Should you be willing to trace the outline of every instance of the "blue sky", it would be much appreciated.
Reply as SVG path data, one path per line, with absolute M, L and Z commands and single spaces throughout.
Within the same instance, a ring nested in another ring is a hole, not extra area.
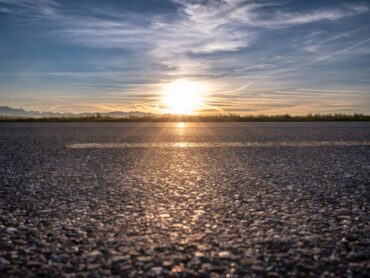
M 315 1 L 296 1 L 188 0 L 83 1 L 63 0 L 0 0 L 0 104 L 32 110 L 63 112 L 78 112 L 137 111 L 162 113 L 161 93 L 167 85 L 180 79 L 201 84 L 207 88 L 203 105 L 198 112 L 210 113 L 267 114 L 290 113 L 294 114 L 315 113 L 353 112 L 370 113 L 370 2 L 325 0 Z

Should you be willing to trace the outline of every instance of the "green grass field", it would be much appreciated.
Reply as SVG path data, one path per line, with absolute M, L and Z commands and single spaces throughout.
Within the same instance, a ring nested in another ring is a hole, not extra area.
M 44 117 L 40 118 L 24 117 L 12 117 L 0 116 L 0 122 L 294 122 L 317 121 L 370 121 L 370 115 L 358 114 L 312 114 L 297 116 L 287 114 L 279 115 L 266 115 L 244 116 L 231 114 L 225 115 L 211 115 L 199 116 L 177 115 L 169 115 L 147 116 L 140 117 L 136 116 L 132 116 L 120 118 L 115 117 L 101 116 L 99 113 L 93 116 L 77 117 Z

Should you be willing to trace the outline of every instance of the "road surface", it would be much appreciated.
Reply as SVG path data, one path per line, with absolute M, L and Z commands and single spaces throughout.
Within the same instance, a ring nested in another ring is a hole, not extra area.
M 166 123 L 0 123 L 0 276 L 50 276 L 87 277 L 120 276 L 126 277 L 155 276 L 185 277 L 190 276 L 217 277 L 232 277 L 259 276 L 282 277 L 291 276 L 364 277 L 370 275 L 370 230 L 369 226 L 370 168 L 370 123 L 363 122 L 333 123 L 315 123 Z

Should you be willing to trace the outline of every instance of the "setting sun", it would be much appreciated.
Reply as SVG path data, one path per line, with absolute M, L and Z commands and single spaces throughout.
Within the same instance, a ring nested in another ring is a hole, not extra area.
M 165 88 L 163 92 L 163 97 L 162 102 L 166 108 L 165 111 L 172 114 L 194 114 L 198 110 L 202 108 L 203 104 L 203 99 L 204 95 L 207 91 L 207 88 L 202 85 L 202 84 L 181 79 L 168 84 Z

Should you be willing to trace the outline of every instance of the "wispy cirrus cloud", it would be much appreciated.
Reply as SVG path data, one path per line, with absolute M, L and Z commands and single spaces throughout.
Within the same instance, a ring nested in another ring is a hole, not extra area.
M 199 54 L 209 54 L 222 51 L 236 51 L 241 48 L 249 46 L 259 34 L 254 28 L 286 28 L 293 25 L 305 24 L 325 20 L 331 21 L 369 11 L 366 5 L 344 5 L 338 8 L 305 12 L 291 12 L 281 11 L 279 2 L 262 1 L 257 4 L 251 1 L 228 0 L 224 1 L 215 0 L 207 1 L 200 5 L 198 1 L 173 0 L 179 5 L 176 18 L 170 20 L 165 16 L 150 16 L 137 13 L 119 13 L 112 11 L 103 11 L 90 8 L 87 4 L 85 8 L 91 12 L 71 14 L 63 8 L 63 3 L 52 0 L 0 0 L 0 4 L 9 5 L 4 8 L 7 12 L 23 12 L 25 16 L 42 16 L 56 23 L 58 27 L 54 34 L 59 34 L 66 39 L 89 47 L 106 48 L 138 49 L 159 58 L 182 55 L 190 53 Z M 275 9 L 266 11 L 263 9 L 272 7 Z M 112 19 L 102 18 L 102 14 L 111 18 Z
M 277 11 L 271 20 L 265 20 L 257 21 L 256 25 L 271 28 L 282 28 L 293 25 L 300 24 L 306 24 L 321 21 L 332 21 L 341 19 L 347 17 L 367 12 L 369 10 L 367 6 L 363 5 L 344 5 L 343 7 L 339 8 L 324 10 L 320 10 L 306 13 L 290 12 L 285 12 Z
M 48 16 L 52 16 L 57 14 L 57 10 L 63 5 L 54 0 L 0 0 L 0 5 L 5 5 L 9 6 L 1 9 L 1 12 L 6 13 L 13 13 L 24 16 L 26 15 L 30 16 L 32 11 L 32 17 Z

